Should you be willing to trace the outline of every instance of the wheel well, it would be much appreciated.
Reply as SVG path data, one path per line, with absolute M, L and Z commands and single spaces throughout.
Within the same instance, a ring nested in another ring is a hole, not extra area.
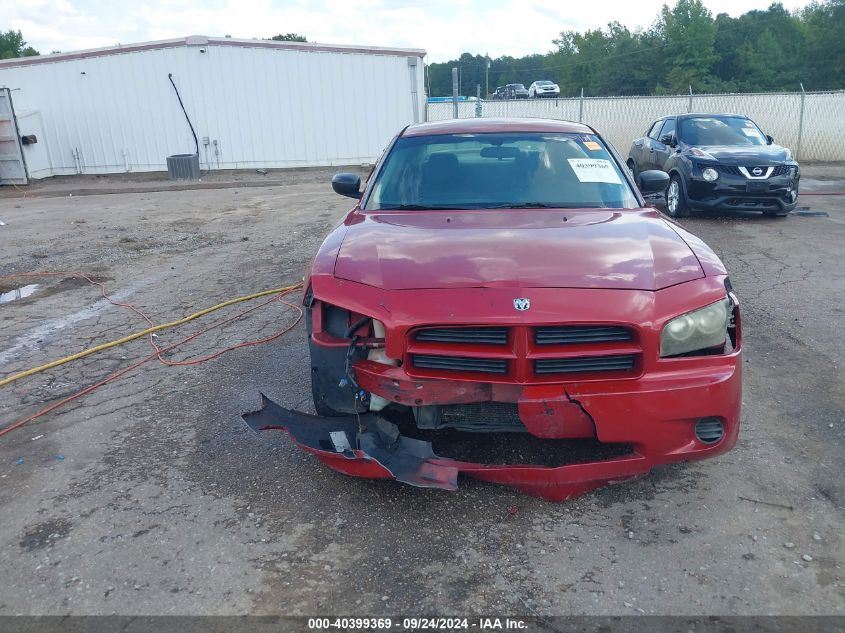
M 686 187 L 684 176 L 677 169 L 673 167 L 668 173 L 671 181 L 672 176 L 677 176 L 680 182 L 680 187 L 684 195 L 686 195 L 686 191 L 685 187 Z

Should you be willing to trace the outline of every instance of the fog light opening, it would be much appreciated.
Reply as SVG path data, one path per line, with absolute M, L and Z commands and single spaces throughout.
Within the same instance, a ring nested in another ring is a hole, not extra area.
M 710 417 L 696 419 L 695 434 L 698 440 L 703 443 L 709 445 L 717 443 L 724 437 L 724 426 L 720 418 Z

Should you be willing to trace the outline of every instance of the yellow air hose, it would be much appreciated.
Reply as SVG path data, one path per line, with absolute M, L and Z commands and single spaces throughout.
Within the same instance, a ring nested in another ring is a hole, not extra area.
M 173 327 L 178 326 L 215 311 L 231 305 L 257 298 L 289 291 L 301 286 L 301 284 L 294 285 L 267 290 L 231 299 L 199 311 L 177 320 L 151 327 L 112 341 L 91 347 L 79 352 L 28 370 L 0 379 L 0 387 L 4 386 L 21 379 L 87 356 L 114 347 L 121 345 L 149 334 Z

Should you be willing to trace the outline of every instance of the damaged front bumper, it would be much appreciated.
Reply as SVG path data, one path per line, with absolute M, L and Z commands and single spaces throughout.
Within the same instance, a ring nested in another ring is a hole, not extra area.
M 262 396 L 262 408 L 242 417 L 254 431 L 285 430 L 300 448 L 313 454 L 333 470 L 352 476 L 394 480 L 420 487 L 456 490 L 459 472 L 489 482 L 504 484 L 550 501 L 564 501 L 608 484 L 626 481 L 646 474 L 657 465 L 708 458 L 729 451 L 738 439 L 741 396 L 741 366 L 736 355 L 726 363 L 707 358 L 690 364 L 687 370 L 628 383 L 583 383 L 558 389 L 548 385 L 541 388 L 520 387 L 519 410 L 531 435 L 565 451 L 571 439 L 586 436 L 581 431 L 585 417 L 595 424 L 591 433 L 600 445 L 632 447 L 624 454 L 560 465 L 506 464 L 465 461 L 436 454 L 430 442 L 402 435 L 398 427 L 377 413 L 324 418 L 286 409 Z M 392 401 L 420 405 L 438 401 L 478 402 L 504 395 L 483 384 L 399 379 L 398 370 L 363 361 L 355 366 L 359 380 Z M 698 433 L 700 423 L 716 424 L 723 430 L 716 442 Z
M 258 411 L 244 415 L 243 420 L 255 431 L 281 430 L 287 432 L 300 448 L 315 455 L 330 468 L 347 475 L 377 479 L 392 479 L 418 487 L 456 490 L 460 472 L 485 481 L 513 486 L 527 493 L 552 501 L 561 501 L 575 497 L 607 484 L 631 479 L 646 473 L 648 469 L 642 456 L 631 455 L 599 463 L 585 463 L 556 467 L 525 465 L 496 465 L 465 462 L 438 456 L 433 451 L 431 443 L 401 435 L 397 426 L 373 413 L 333 418 L 323 418 L 283 408 L 262 395 L 262 406 Z

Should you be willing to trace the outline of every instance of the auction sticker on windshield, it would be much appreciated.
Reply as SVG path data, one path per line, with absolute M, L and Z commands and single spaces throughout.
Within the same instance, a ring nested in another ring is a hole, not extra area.
M 580 182 L 592 182 L 616 184 L 623 184 L 613 166 L 611 161 L 603 159 L 571 158 L 568 161 Z

